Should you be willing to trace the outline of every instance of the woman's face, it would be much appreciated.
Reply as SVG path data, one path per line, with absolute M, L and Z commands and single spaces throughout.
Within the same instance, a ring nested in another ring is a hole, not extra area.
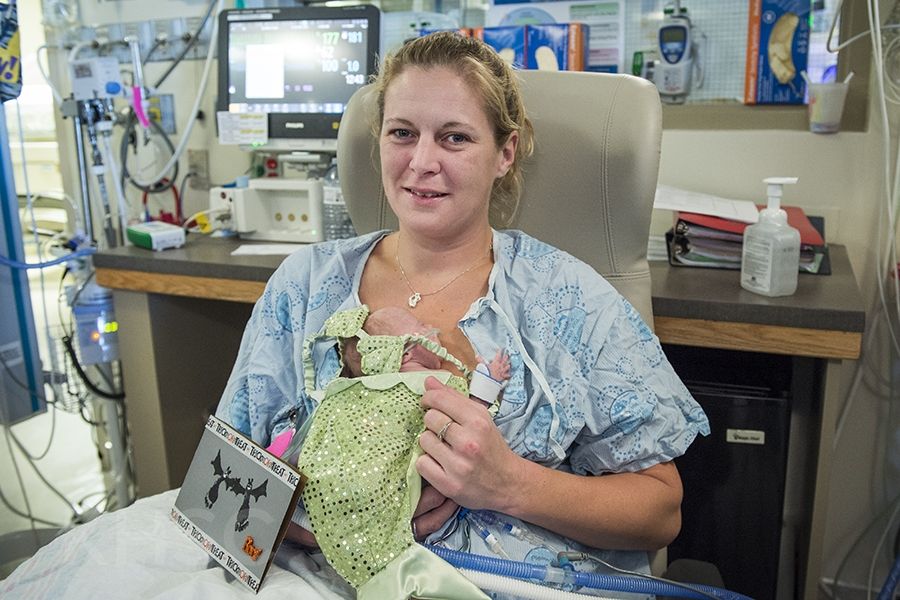
M 457 231 L 471 231 L 473 226 L 487 227 L 490 195 L 494 180 L 507 172 L 514 157 L 517 138 L 515 133 L 499 150 L 495 143 L 492 125 L 482 107 L 479 95 L 455 72 L 444 67 L 430 69 L 408 68 L 395 78 L 385 92 L 384 111 L 380 142 L 383 185 L 388 199 L 402 226 L 426 235 L 445 236 Z

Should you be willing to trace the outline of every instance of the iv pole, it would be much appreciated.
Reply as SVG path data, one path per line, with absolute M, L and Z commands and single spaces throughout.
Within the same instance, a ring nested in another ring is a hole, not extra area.
M 110 444 L 109 450 L 114 489 L 117 507 L 122 508 L 129 505 L 131 500 L 129 490 L 128 479 L 125 475 L 127 468 L 126 442 L 125 433 L 120 427 L 118 402 L 122 401 L 109 398 L 102 399 L 108 436 Z M 91 109 L 84 106 L 87 101 L 76 101 L 73 97 L 64 101 L 61 107 L 63 117 L 72 118 L 78 166 L 82 210 L 86 236 L 91 242 L 95 241 L 94 235 L 92 206 L 89 188 L 88 169 L 85 144 L 83 134 L 83 128 L 86 124 L 83 116 L 92 114 Z M 115 233 L 111 231 L 111 224 L 108 218 L 104 229 L 109 247 L 115 247 L 117 239 Z M 112 380 L 113 371 L 111 362 L 106 362 L 96 365 Z

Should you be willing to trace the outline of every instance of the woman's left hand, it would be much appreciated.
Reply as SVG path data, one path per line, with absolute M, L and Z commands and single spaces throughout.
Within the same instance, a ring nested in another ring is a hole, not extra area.
M 424 421 L 427 429 L 420 437 L 419 443 L 425 453 L 416 462 L 417 472 L 437 490 L 460 505 L 472 509 L 486 509 L 502 510 L 520 487 L 517 480 L 517 462 L 524 460 L 511 450 L 495 425 L 486 408 L 440 382 L 433 376 L 425 381 L 425 392 L 421 401 L 425 410 Z

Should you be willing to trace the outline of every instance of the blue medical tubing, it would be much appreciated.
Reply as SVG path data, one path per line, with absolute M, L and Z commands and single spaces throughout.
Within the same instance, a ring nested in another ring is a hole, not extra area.
M 891 570 L 876 600 L 891 600 L 894 592 L 900 582 L 900 555 L 894 562 Z
M 0 264 L 13 268 L 22 269 L 44 268 L 56 265 L 76 258 L 93 254 L 97 251 L 95 248 L 85 248 L 50 261 L 39 263 L 25 263 L 13 260 L 1 255 L 0 256 Z
M 577 586 L 610 591 L 674 596 L 684 598 L 705 599 L 712 595 L 723 600 L 752 600 L 751 598 L 735 592 L 707 585 L 689 584 L 696 592 L 681 586 L 656 580 L 637 577 L 581 572 L 467 553 L 439 546 L 427 545 L 427 548 L 456 568 L 461 568 L 520 579 L 536 580 L 551 583 L 570 583 Z

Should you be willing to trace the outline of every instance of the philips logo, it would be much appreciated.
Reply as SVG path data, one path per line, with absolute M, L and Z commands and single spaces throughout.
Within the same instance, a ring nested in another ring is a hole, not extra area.
M 286 122 L 284 126 L 288 129 L 303 129 L 306 125 L 302 122 Z

